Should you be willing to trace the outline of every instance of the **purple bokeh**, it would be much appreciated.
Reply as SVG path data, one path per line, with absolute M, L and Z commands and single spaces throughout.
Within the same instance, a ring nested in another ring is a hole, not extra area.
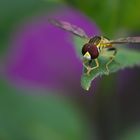
M 82 72 L 82 64 L 80 60 L 77 56 L 75 51 L 73 42 L 72 41 L 71 34 L 50 24 L 47 19 L 51 17 L 56 18 L 67 21 L 80 27 L 84 29 L 89 36 L 98 35 L 99 31 L 96 25 L 80 12 L 74 10 L 69 8 L 64 8 L 66 9 L 56 11 L 45 16 L 39 16 L 27 21 L 19 27 L 11 37 L 10 48 L 8 55 L 6 70 L 6 74 L 9 80 L 19 85 L 48 88 L 52 89 L 62 89 L 67 90 L 80 88 L 80 79 Z

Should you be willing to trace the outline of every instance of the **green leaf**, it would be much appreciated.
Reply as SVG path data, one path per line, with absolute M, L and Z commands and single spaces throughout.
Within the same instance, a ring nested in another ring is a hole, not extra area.
M 114 60 L 112 62 L 109 66 L 109 69 L 110 73 L 115 72 L 121 69 L 123 69 L 129 67 L 133 67 L 137 65 L 140 65 L 140 52 L 133 49 L 126 48 L 123 46 L 121 47 L 116 47 L 117 49 L 117 53 Z M 83 73 L 81 79 L 81 83 L 82 87 L 86 90 L 89 90 L 91 83 L 96 77 L 104 75 L 108 75 L 106 68 L 106 64 L 109 60 L 109 58 L 104 56 L 108 54 L 103 54 L 98 57 L 99 65 L 99 67 L 98 68 L 91 71 L 89 75 L 86 74 L 86 70 L 87 69 L 83 68 Z M 76 37 L 75 40 L 75 42 L 78 53 L 81 57 L 81 53 L 80 51 L 82 47 L 83 44 L 82 44 L 81 45 L 80 40 L 82 40 Z M 93 61 L 91 65 L 91 66 L 95 66 L 95 62 Z M 83 43 L 83 40 L 82 42 Z

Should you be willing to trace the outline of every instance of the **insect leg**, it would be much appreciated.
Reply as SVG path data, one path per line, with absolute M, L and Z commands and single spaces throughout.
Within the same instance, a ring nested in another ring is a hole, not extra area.
M 107 51 L 112 51 L 114 53 L 110 56 L 110 60 L 106 63 L 106 65 L 107 74 L 109 74 L 109 64 L 111 64 L 114 59 L 117 52 L 116 48 L 112 47 L 110 49 L 109 47 Z
M 96 66 L 92 67 L 88 66 L 87 69 L 86 75 L 87 74 L 88 76 L 90 72 L 92 72 L 90 71 L 99 67 L 99 63 L 97 57 L 95 60 Z

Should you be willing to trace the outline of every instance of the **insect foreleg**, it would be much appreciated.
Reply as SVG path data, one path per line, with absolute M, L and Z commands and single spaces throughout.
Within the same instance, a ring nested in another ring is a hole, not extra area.
M 91 68 L 90 63 L 94 60 L 89 61 L 89 64 L 87 66 L 84 62 L 83 65 L 87 70 L 86 74 L 89 75 L 92 70 L 98 68 L 99 67 L 99 63 L 97 58 L 96 57 L 95 62 L 96 66 L 92 67 Z

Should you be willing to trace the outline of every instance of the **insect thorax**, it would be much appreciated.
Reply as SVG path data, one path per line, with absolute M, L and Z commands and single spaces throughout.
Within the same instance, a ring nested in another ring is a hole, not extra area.
M 108 41 L 110 40 L 105 37 L 101 36 L 95 36 L 93 37 L 89 40 L 89 43 L 91 43 L 97 46 L 97 47 L 100 53 L 100 50 L 101 52 L 103 48 L 105 48 L 112 47 L 112 44 Z
M 89 41 L 89 43 L 96 45 L 96 46 L 101 42 L 102 38 L 103 37 L 97 36 L 92 37 Z

